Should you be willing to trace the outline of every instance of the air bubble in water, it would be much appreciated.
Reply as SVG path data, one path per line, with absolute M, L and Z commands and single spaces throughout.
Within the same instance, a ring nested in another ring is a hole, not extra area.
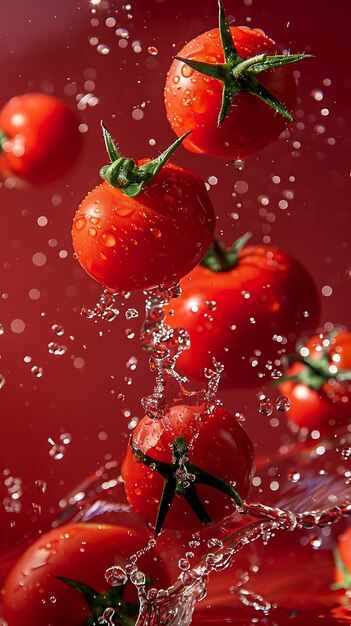
M 273 405 L 272 401 L 268 398 L 265 398 L 259 401 L 259 412 L 263 415 L 268 416 L 272 415 L 273 411 Z
M 283 412 L 289 411 L 290 407 L 291 407 L 291 403 L 288 397 L 286 396 L 279 396 L 276 401 L 276 408 L 278 411 Z
M 108 584 L 113 587 L 126 584 L 128 578 L 125 570 L 118 566 L 112 566 L 106 570 L 105 575 L 105 579 Z

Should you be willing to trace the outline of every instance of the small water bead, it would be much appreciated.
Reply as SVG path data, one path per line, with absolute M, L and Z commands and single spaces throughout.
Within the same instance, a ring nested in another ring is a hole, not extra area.
M 296 471 L 293 471 L 289 473 L 288 478 L 289 481 L 294 483 L 298 483 L 299 482 L 301 478 L 301 474 L 300 473 Z
M 219 547 L 217 548 L 222 548 L 224 544 L 223 543 L 220 539 L 214 538 L 212 538 L 208 540 L 207 545 L 208 548 Z
M 105 575 L 105 579 L 108 584 L 113 587 L 120 585 L 124 585 L 128 581 L 128 577 L 124 569 L 118 566 L 112 566 L 106 570 Z
M 238 159 L 234 161 L 233 160 L 232 164 L 235 169 L 239 171 L 240 171 L 244 170 L 245 164 L 243 160 L 239 159 Z
M 58 336 L 62 336 L 64 333 L 65 332 L 63 326 L 62 326 L 59 324 L 53 324 L 51 327 L 52 332 Z
M 50 598 L 50 602 L 53 604 L 55 604 L 57 602 L 57 598 L 55 596 L 51 596 Z
M 275 380 L 279 379 L 282 375 L 282 372 L 280 370 L 274 369 L 271 373 L 271 378 Z
M 133 318 L 138 318 L 139 316 L 139 312 L 134 308 L 130 308 L 125 312 L 125 316 L 127 320 L 129 320 Z
M 215 568 L 218 563 L 222 560 L 223 556 L 220 554 L 208 553 L 206 556 L 206 563 L 209 567 L 214 568 Z
M 217 304 L 216 301 L 212 300 L 213 301 L 205 301 L 205 304 L 208 309 L 215 312 Z
M 45 493 L 47 488 L 47 482 L 39 479 L 36 479 L 34 485 L 35 483 L 35 487 L 41 491 L 43 493 Z
M 50 450 L 49 451 L 49 455 L 55 460 L 62 460 L 62 457 L 63 459 L 65 453 L 65 449 L 64 445 L 60 444 L 56 444 L 50 437 L 48 441 L 51 446 Z
M 311 538 L 309 543 L 313 549 L 317 550 L 321 547 L 322 543 L 322 540 L 318 537 L 316 536 Z
M 141 571 L 136 569 L 130 575 L 130 580 L 135 586 L 139 587 L 144 586 L 146 582 L 146 578 L 145 574 Z
M 72 435 L 69 433 L 64 433 L 60 435 L 60 439 L 64 445 L 67 445 L 71 443 L 72 439 Z
M 291 403 L 288 397 L 286 396 L 279 396 L 276 400 L 276 409 L 281 412 L 288 412 L 291 406 Z
M 190 569 L 190 564 L 189 560 L 185 558 L 181 558 L 180 560 L 179 558 L 178 565 L 179 569 L 183 571 L 186 571 Z
M 39 366 L 35 365 L 31 368 L 31 372 L 36 378 L 40 378 L 43 376 L 44 372 L 43 368 Z
M 0 335 L 3 335 L 5 331 L 4 327 L 0 322 Z
M 6 380 L 4 376 L 0 374 L 0 388 L 1 390 L 4 386 L 6 382 Z
M 272 415 L 273 411 L 273 405 L 272 401 L 268 398 L 265 398 L 260 400 L 259 405 L 259 413 L 265 416 L 269 416 Z
M 347 446 L 349 447 L 346 447 L 341 450 L 341 454 L 342 458 L 346 460 L 350 458 L 351 456 L 351 446 Z
M 48 345 L 48 352 L 56 356 L 61 356 L 65 354 L 69 348 L 65 345 L 61 345 L 56 342 L 49 342 Z
M 115 610 L 111 607 L 109 607 L 104 610 L 103 616 L 99 617 L 98 620 L 98 624 L 99 624 L 103 626 L 107 625 L 108 626 L 114 626 L 114 623 L 113 618 L 115 614 Z
M 148 49 L 148 53 L 153 56 L 157 56 L 158 54 L 158 50 L 157 48 L 153 46 L 149 46 Z

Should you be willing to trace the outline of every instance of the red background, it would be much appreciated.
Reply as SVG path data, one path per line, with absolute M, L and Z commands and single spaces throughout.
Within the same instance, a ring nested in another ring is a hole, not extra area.
M 87 128 L 82 157 L 66 177 L 44 188 L 11 189 L 1 185 L 0 318 L 4 331 L 0 338 L 0 374 L 7 379 L 0 393 L 1 421 L 0 509 L 2 554 L 28 536 L 48 527 L 60 501 L 70 489 L 109 458 L 121 460 L 132 415 L 141 415 L 140 398 L 152 390 L 153 380 L 137 339 L 142 315 L 141 298 L 126 301 L 115 324 L 81 318 L 82 305 L 95 306 L 102 289 L 86 275 L 73 257 L 70 233 L 73 215 L 82 197 L 99 182 L 98 170 L 106 161 L 99 123 L 102 118 L 124 152 L 133 157 L 155 156 L 175 139 L 165 117 L 162 94 L 165 78 L 171 59 L 190 38 L 217 25 L 217 1 L 160 0 L 132 1 L 129 11 L 122 2 L 104 0 L 95 8 L 87 1 L 23 0 L 15 5 L 0 3 L 1 104 L 12 96 L 29 91 L 48 91 L 76 107 L 78 94 L 92 93 L 99 102 L 78 112 Z M 226 15 L 235 17 L 235 24 L 259 27 L 290 52 L 312 52 L 316 59 L 300 65 L 299 101 L 296 114 L 300 124 L 292 126 L 290 136 L 278 141 L 247 161 L 244 171 L 238 173 L 223 160 L 193 155 L 180 148 L 174 161 L 199 173 L 205 180 L 214 175 L 219 181 L 209 190 L 218 216 L 218 229 L 227 245 L 248 229 L 254 233 L 253 242 L 270 241 L 303 261 L 314 277 L 320 291 L 325 284 L 333 288 L 331 297 L 322 296 L 322 322 L 350 323 L 350 277 L 350 217 L 348 196 L 350 176 L 350 100 L 351 77 L 346 54 L 346 26 L 349 16 L 349 2 L 343 0 L 335 5 L 317 0 L 296 0 L 293 4 L 274 0 L 225 0 Z M 269 451 L 279 446 L 281 430 L 270 428 L 266 418 L 258 414 L 256 391 L 221 394 L 227 409 L 245 411 L 249 433 Z M 22 480 L 21 510 L 17 513 L 6 512 L 1 503 L 8 495 L 4 481 L 9 475 Z M 57 444 L 61 433 L 71 433 L 72 439 L 60 461 L 50 456 L 50 436 Z M 68 346 L 63 356 L 49 355 L 48 344 L 51 340 Z M 132 305 L 141 311 L 140 319 L 126 321 L 123 312 Z M 11 330 L 11 321 L 21 318 L 26 328 L 18 335 Z M 117 28 L 128 29 L 127 47 L 120 47 Z M 286 190 L 295 192 L 286 209 L 278 208 Z M 46 255 L 45 265 L 37 267 L 31 257 L 39 252 Z M 134 373 L 124 365 L 132 355 L 139 359 Z M 249 186 L 245 194 L 236 193 L 235 184 L 244 180 Z M 62 325 L 65 333 L 59 338 L 51 330 L 53 323 Z M 43 376 L 37 379 L 31 372 L 33 365 L 43 367 Z M 48 482 L 45 494 L 34 485 L 35 479 Z M 259 197 L 265 195 L 270 201 L 264 216 Z M 145 113 L 140 121 L 131 117 L 135 107 Z M 126 338 L 125 328 L 134 328 L 135 339 Z M 28 293 L 35 288 L 41 295 L 33 301 Z M 109 47 L 109 54 L 98 53 L 99 44 Z M 137 40 L 143 49 L 137 54 L 132 48 Z M 315 100 L 314 90 L 323 92 L 323 100 Z M 34 513 L 32 503 L 42 506 L 41 514 Z M 117 23 L 111 28 L 105 22 L 113 16 Z M 41 227 L 37 220 L 44 215 L 48 221 Z M 272 176 L 280 176 L 280 184 L 272 183 Z M 157 55 L 150 54 L 148 47 L 157 47 Z

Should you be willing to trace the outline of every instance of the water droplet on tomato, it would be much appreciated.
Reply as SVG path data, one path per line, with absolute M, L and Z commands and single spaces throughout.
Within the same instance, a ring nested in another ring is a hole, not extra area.
M 95 237 L 97 234 L 97 232 L 95 228 L 89 228 L 88 231 L 89 235 L 93 237 Z
M 177 76 L 172 77 L 174 78 L 172 79 L 175 84 L 178 84 L 180 80 L 180 77 L 176 75 Z
M 188 78 L 192 75 L 194 71 L 193 68 L 192 68 L 185 64 L 183 64 L 181 70 L 182 75 L 186 78 Z
M 87 222 L 86 218 L 82 217 L 76 220 L 74 225 L 76 230 L 80 231 L 81 230 L 84 228 Z
M 103 244 L 107 247 L 114 247 L 116 244 L 116 240 L 114 236 L 111 232 L 106 231 L 106 232 L 103 233 L 101 238 L 103 242 Z

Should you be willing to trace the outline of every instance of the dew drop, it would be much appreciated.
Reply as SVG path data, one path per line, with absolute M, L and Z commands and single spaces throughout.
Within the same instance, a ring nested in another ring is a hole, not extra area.
M 181 74 L 182 72 L 183 77 L 188 78 L 192 75 L 194 71 L 193 68 L 192 68 L 185 64 L 183 64 L 181 70 Z

